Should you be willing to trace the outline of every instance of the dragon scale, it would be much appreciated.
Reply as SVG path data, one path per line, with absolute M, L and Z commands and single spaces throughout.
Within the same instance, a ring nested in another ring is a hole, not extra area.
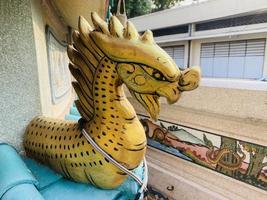
M 147 31 L 140 37 L 132 23 L 128 22 L 124 28 L 116 17 L 112 16 L 108 26 L 96 13 L 92 13 L 92 20 L 95 27 L 94 31 L 84 18 L 80 17 L 78 31 L 74 31 L 73 36 L 74 45 L 68 47 L 68 55 L 71 61 L 69 68 L 76 81 L 72 84 L 79 98 L 75 102 L 82 119 L 76 122 L 54 119 L 42 116 L 34 118 L 27 127 L 24 139 L 24 146 L 27 155 L 49 166 L 67 178 L 80 182 L 93 184 L 102 188 L 115 188 L 127 178 L 127 174 L 123 173 L 100 154 L 87 142 L 81 131 L 83 127 L 99 146 L 117 161 L 130 170 L 138 167 L 144 157 L 147 143 L 144 129 L 138 119 L 134 109 L 126 97 L 123 90 L 124 83 L 131 93 L 144 107 L 148 111 L 152 118 L 156 119 L 160 109 L 158 100 L 160 96 L 166 97 L 169 103 L 174 103 L 179 99 L 181 92 L 194 89 L 198 86 L 199 76 L 199 68 L 188 69 L 182 73 L 166 52 L 156 45 L 151 32 Z

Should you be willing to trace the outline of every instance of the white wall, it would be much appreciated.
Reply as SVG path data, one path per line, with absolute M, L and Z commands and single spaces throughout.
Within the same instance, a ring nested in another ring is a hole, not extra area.
M 0 49 L 0 105 L 0 142 L 7 142 L 21 150 L 21 142 L 24 134 L 25 128 L 31 119 L 38 115 L 44 115 L 52 117 L 63 117 L 68 110 L 73 100 L 73 95 L 71 91 L 63 101 L 56 105 L 52 103 L 48 70 L 47 54 L 45 32 L 45 25 L 51 22 L 44 15 L 41 0 L 24 0 L 22 1 L 0 1 L 0 22 L 1 26 L 0 37 L 1 42 Z M 60 32 L 55 26 L 55 30 L 61 36 Z
M 41 113 L 40 97 L 38 77 L 36 54 L 34 47 L 34 42 L 33 27 L 31 15 L 31 5 L 29 0 L 15 1 L 0 1 L 0 25 L 1 23 L 0 39 L 1 43 L 0 48 L 0 124 L 0 142 L 3 141 L 11 144 L 18 148 L 21 148 L 21 140 L 24 133 L 24 129 L 28 122 L 36 115 Z

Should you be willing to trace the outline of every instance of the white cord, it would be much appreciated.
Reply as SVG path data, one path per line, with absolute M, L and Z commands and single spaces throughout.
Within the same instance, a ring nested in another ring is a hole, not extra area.
M 119 168 L 119 169 L 127 174 L 133 178 L 141 187 L 139 191 L 139 193 L 143 193 L 143 191 L 147 192 L 147 187 L 148 177 L 147 170 L 148 172 L 147 165 L 145 157 L 143 160 L 144 166 L 144 181 L 143 181 L 137 176 L 132 172 L 119 163 L 110 156 L 100 147 L 98 145 L 91 137 L 86 131 L 85 129 L 82 129 L 82 133 L 90 144 L 101 154 L 112 163 Z

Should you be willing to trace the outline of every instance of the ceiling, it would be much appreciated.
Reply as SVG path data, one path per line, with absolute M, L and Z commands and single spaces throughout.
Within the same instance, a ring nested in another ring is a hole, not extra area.
M 109 0 L 71 0 L 73 1 L 67 0 L 51 0 L 53 4 L 58 12 L 58 13 L 63 19 L 65 23 L 75 29 L 77 29 L 78 19 L 79 16 L 83 16 L 88 22 L 92 24 L 91 21 L 91 12 L 94 11 L 96 12 L 104 19 L 106 15 L 106 8 L 108 4 Z

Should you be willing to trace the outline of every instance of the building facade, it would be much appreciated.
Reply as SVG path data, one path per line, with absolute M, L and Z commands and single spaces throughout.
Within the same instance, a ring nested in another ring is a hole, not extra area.
M 191 193 L 182 199 L 264 199 L 267 190 L 261 188 L 260 178 L 266 169 L 266 160 L 265 153 L 261 161 L 262 167 L 256 176 L 251 176 L 251 167 L 254 162 L 253 156 L 262 149 L 267 149 L 267 117 L 266 113 L 267 107 L 266 101 L 267 97 L 267 53 L 266 49 L 267 29 L 267 5 L 265 0 L 209 0 L 211 1 L 196 2 L 191 4 L 130 19 L 141 33 L 148 29 L 152 30 L 156 41 L 175 61 L 181 70 L 194 66 L 200 66 L 202 71 L 202 79 L 199 88 L 189 94 L 184 94 L 174 107 L 162 102 L 161 115 L 162 123 L 177 124 L 178 129 L 188 130 L 195 138 L 191 140 L 187 138 L 184 142 L 202 143 L 207 139 L 213 143 L 212 148 L 207 146 L 206 154 L 202 156 L 201 144 L 197 150 L 193 147 L 186 147 L 173 141 L 161 140 L 161 143 L 174 147 L 182 152 L 183 156 L 177 155 L 181 159 L 186 154 L 193 164 L 180 159 L 168 159 L 169 165 L 161 164 L 166 162 L 167 154 L 152 148 L 148 151 L 152 173 L 161 174 L 163 182 L 157 183 L 152 181 L 155 187 L 160 188 L 167 194 L 181 199 L 179 193 Z M 230 149 L 242 157 L 238 149 L 245 154 L 241 169 L 226 169 L 227 166 L 222 167 L 222 163 L 229 165 L 237 162 L 234 155 L 223 156 L 214 166 L 207 166 L 212 163 L 206 160 L 209 152 L 214 146 L 217 150 Z M 253 177 L 257 177 L 259 182 L 252 189 L 249 184 L 242 184 L 256 181 Z M 162 148 L 153 141 L 152 146 L 171 153 L 167 147 Z M 220 173 L 214 173 L 198 167 L 197 165 L 204 166 Z M 252 151 L 246 149 L 254 145 L 261 145 Z M 174 183 L 175 191 L 169 191 L 171 183 Z M 146 113 L 135 104 L 140 114 Z M 199 155 L 199 159 L 190 154 L 190 148 L 192 154 Z M 183 137 L 177 133 L 178 140 Z M 174 130 L 171 125 L 169 130 Z M 198 142 L 194 139 L 202 140 Z

